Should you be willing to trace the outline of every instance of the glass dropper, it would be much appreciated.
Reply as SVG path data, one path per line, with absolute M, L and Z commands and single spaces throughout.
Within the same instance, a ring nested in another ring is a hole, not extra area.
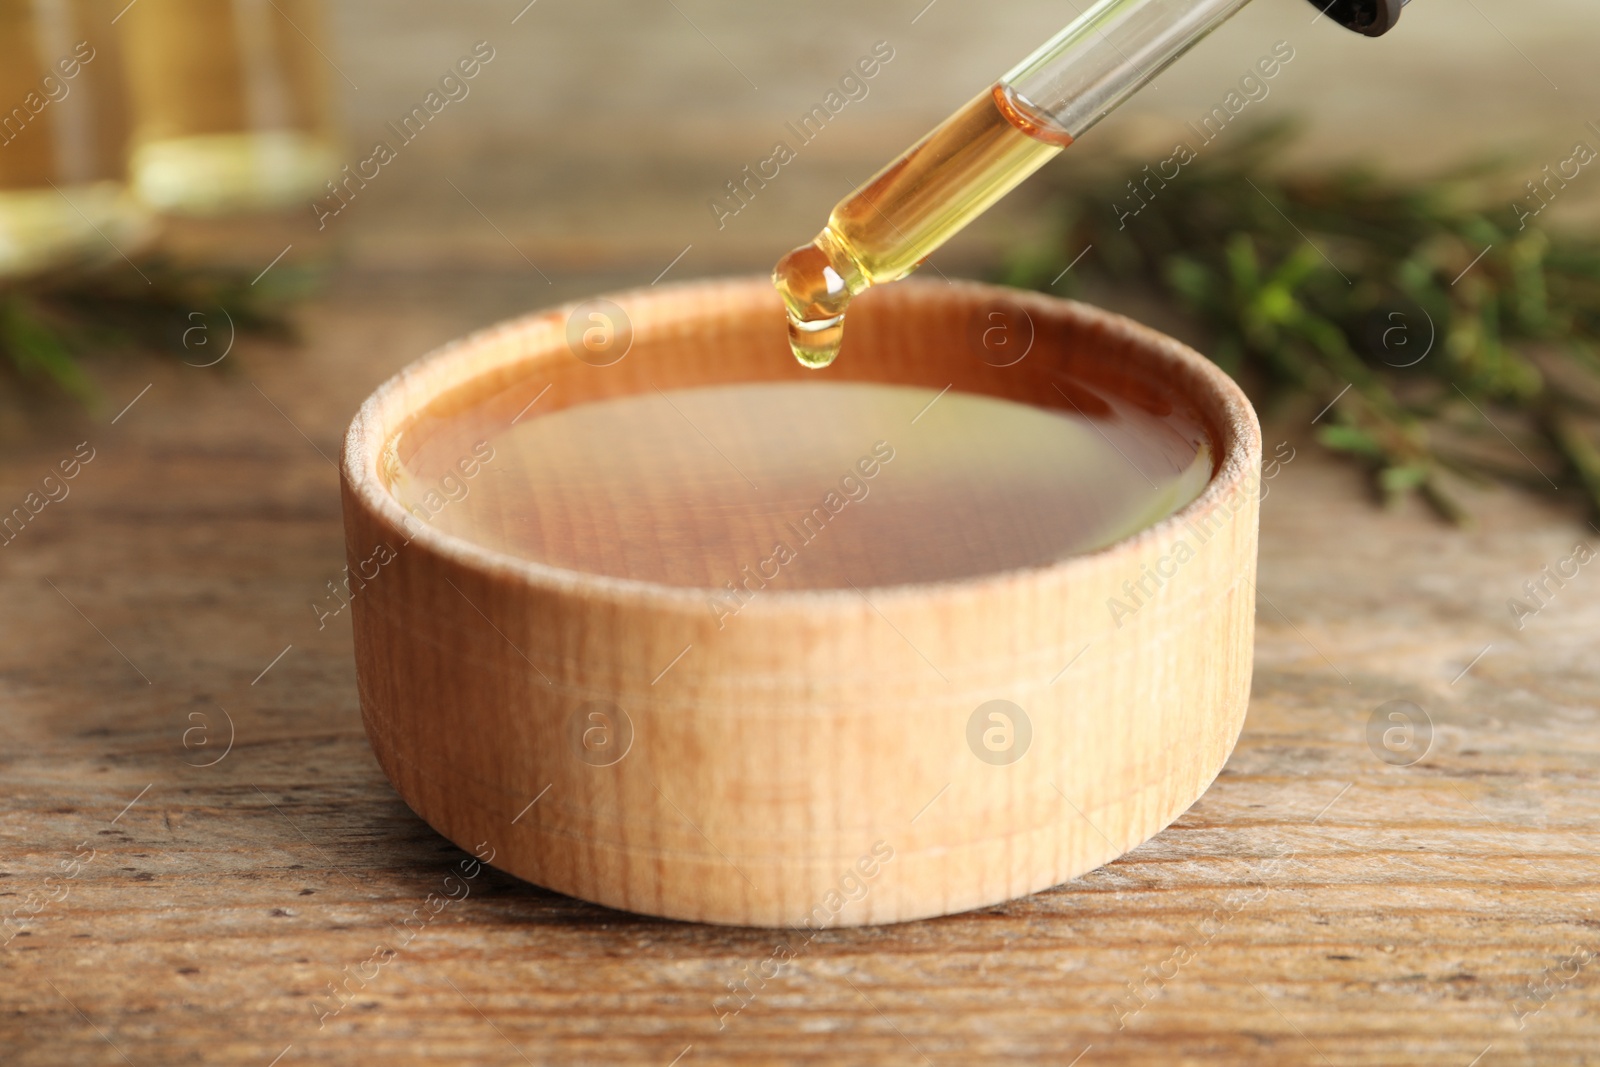
M 842 344 L 845 311 L 851 298 L 867 288 L 908 276 L 937 248 L 1093 126 L 1251 0 L 1102 0 L 833 208 L 826 227 L 809 244 L 791 251 L 777 264 L 772 277 L 788 311 L 790 344 L 799 362 L 814 368 L 830 365 Z M 1403 0 L 1311 0 L 1331 19 L 1373 37 L 1387 31 L 1397 20 Z

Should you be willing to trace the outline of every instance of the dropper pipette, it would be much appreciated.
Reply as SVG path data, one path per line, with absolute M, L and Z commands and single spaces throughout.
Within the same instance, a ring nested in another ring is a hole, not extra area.
M 800 362 L 812 368 L 831 364 L 842 342 L 845 311 L 851 298 L 869 287 L 906 277 L 937 248 L 1083 134 L 1251 0 L 1100 0 L 1071 24 L 833 208 L 827 225 L 810 244 L 792 250 L 777 265 L 772 276 L 788 311 L 790 344 Z M 1328 18 L 1369 36 L 1379 36 L 1396 24 L 1404 0 L 1310 0 Z

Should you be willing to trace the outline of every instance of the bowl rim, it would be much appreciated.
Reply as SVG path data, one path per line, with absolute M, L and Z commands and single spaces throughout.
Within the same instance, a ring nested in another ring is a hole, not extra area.
M 531 589 L 664 609 L 704 611 L 705 598 L 720 590 L 606 575 L 553 565 L 499 551 L 414 519 L 384 485 L 378 466 L 388 440 L 383 429 L 421 407 L 409 394 L 416 380 L 442 375 L 446 368 L 494 345 L 547 328 L 562 332 L 572 311 L 593 300 L 606 299 L 623 306 L 665 306 L 677 297 L 690 309 L 710 294 L 737 301 L 771 297 L 776 315 L 782 310 L 765 276 L 738 275 L 614 291 L 570 301 L 492 324 L 432 349 L 387 378 L 361 404 L 345 434 L 339 467 L 342 485 L 376 518 L 406 535 L 405 547 L 418 545 L 468 570 L 520 582 Z M 1187 344 L 1126 316 L 1064 297 L 980 282 L 907 279 L 893 286 L 947 293 L 953 287 L 970 295 L 1002 299 L 1067 317 L 1133 343 L 1140 359 L 1184 367 L 1203 390 L 1187 392 L 1217 436 L 1217 467 L 1197 498 L 1143 530 L 1092 550 L 1051 561 L 955 578 L 849 588 L 770 589 L 763 593 L 757 610 L 764 615 L 858 607 L 863 592 L 899 601 L 957 597 L 1050 578 L 1064 578 L 1170 538 L 1196 515 L 1215 509 L 1223 498 L 1260 479 L 1250 460 L 1262 451 L 1258 416 L 1240 386 L 1218 366 Z M 468 381 L 524 357 L 510 352 L 458 382 Z

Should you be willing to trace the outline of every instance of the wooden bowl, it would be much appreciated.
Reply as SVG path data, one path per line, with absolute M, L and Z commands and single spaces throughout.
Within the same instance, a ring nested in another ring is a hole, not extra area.
M 690 921 L 812 928 L 909 920 L 990 905 L 1072 879 L 1143 843 L 1189 807 L 1219 773 L 1243 726 L 1251 672 L 1261 436 L 1250 404 L 1225 373 L 1184 345 L 1123 318 L 1061 299 L 974 284 L 909 281 L 863 295 L 852 308 L 845 352 L 826 372 L 801 369 L 787 352 L 782 306 L 764 278 L 652 288 L 530 315 L 445 346 L 389 380 L 361 407 L 348 432 L 342 466 L 347 555 L 360 586 L 352 603 L 361 710 L 376 757 L 402 798 L 437 831 L 484 860 L 539 885 L 614 908 Z M 767 591 L 720 631 L 701 590 L 578 573 L 493 552 L 415 520 L 389 492 L 397 438 L 424 413 L 458 411 L 493 396 L 509 418 L 536 396 L 540 414 L 600 398 L 717 383 L 816 379 L 817 374 L 985 394 L 1064 408 L 1056 383 L 1090 380 L 1149 404 L 1185 404 L 1210 436 L 1216 471 L 1198 499 L 1167 519 L 1107 548 L 1046 565 L 955 581 L 869 589 Z M 615 329 L 605 360 L 572 342 L 598 306 Z M 1027 355 L 1006 367 L 979 348 L 997 323 Z M 986 758 L 969 738 L 998 724 L 1021 758 Z

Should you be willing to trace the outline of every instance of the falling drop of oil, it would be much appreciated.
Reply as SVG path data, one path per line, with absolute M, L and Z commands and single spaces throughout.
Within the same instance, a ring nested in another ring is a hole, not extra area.
M 792 352 L 803 365 L 813 368 L 827 367 L 837 357 L 843 338 L 845 314 L 852 296 L 869 284 L 826 228 L 812 243 L 793 249 L 780 260 L 774 269 L 772 279 L 784 302 L 788 320 L 788 334 Z

